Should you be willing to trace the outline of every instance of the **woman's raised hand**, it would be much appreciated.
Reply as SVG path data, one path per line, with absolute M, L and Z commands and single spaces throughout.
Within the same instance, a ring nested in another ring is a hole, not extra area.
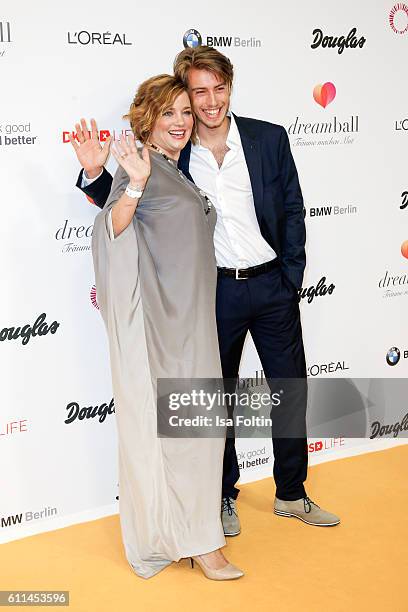
M 143 147 L 141 154 L 139 154 L 136 145 L 134 136 L 129 134 L 129 138 L 121 134 L 120 140 L 113 145 L 112 152 L 115 158 L 128 174 L 132 186 L 137 186 L 143 189 L 151 173 L 151 166 L 149 152 L 146 146 Z
M 110 145 L 112 139 L 110 135 L 106 140 L 104 146 L 102 147 L 99 140 L 97 126 L 95 119 L 91 119 L 91 130 L 89 131 L 87 125 L 86 120 L 82 118 L 79 123 L 75 124 L 76 131 L 79 144 L 77 143 L 71 133 L 69 137 L 71 143 L 76 153 L 78 159 L 85 171 L 88 178 L 93 178 L 100 174 L 106 162 L 109 155 Z

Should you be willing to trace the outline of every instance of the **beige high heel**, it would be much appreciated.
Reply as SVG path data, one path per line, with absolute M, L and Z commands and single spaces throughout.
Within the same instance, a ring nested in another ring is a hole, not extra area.
M 237 579 L 244 576 L 244 572 L 229 562 L 225 567 L 218 569 L 214 569 L 209 567 L 200 556 L 195 556 L 190 558 L 191 568 L 195 567 L 194 566 L 194 560 L 198 564 L 206 577 L 212 580 L 230 580 Z

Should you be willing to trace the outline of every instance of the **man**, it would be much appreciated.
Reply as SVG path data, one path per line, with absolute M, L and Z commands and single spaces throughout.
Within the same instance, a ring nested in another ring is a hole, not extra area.
M 227 57 L 211 47 L 200 46 L 186 49 L 177 55 L 173 72 L 187 85 L 197 123 L 198 143 L 193 146 L 190 141 L 181 153 L 178 164 L 183 173 L 204 190 L 216 208 L 217 214 L 214 242 L 218 271 L 216 314 L 222 368 L 224 379 L 237 379 L 246 333 L 250 331 L 267 379 L 306 379 L 306 372 L 299 307 L 298 291 L 302 284 L 305 262 L 305 230 L 302 195 L 286 132 L 283 127 L 266 122 L 237 116 L 229 112 L 234 67 Z M 340 521 L 338 517 L 322 509 L 307 496 L 303 484 L 307 476 L 308 455 L 305 425 L 305 402 L 300 404 L 297 416 L 303 426 L 304 436 L 273 436 L 274 472 L 276 487 L 274 510 L 278 516 L 294 516 L 309 524 L 323 526 L 337 525 Z M 93 120 L 91 138 L 84 120 L 76 126 L 80 145 L 71 140 L 83 167 L 76 184 L 102 208 L 110 191 L 112 176 L 103 168 L 108 155 L 109 141 L 102 150 L 98 141 L 96 125 Z M 236 503 L 239 491 L 235 485 L 240 476 L 234 438 L 227 438 L 223 465 L 222 518 L 225 534 L 232 536 L 241 533 Z M 281 415 L 273 414 L 273 432 L 281 429 Z

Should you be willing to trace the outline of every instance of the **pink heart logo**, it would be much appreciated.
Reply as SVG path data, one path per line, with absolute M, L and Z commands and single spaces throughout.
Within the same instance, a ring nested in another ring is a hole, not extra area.
M 324 85 L 320 84 L 316 85 L 313 91 L 313 97 L 316 102 L 324 108 L 333 101 L 336 95 L 336 89 L 333 83 L 327 81 Z

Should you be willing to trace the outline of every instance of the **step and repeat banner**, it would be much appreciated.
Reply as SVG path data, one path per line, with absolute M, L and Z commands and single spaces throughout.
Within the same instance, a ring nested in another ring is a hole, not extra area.
M 3 295 L 0 305 L 0 337 L 2 396 L 0 415 L 0 542 L 117 512 L 118 481 L 115 418 L 105 329 L 98 309 L 90 247 L 94 219 L 98 209 L 75 187 L 79 166 L 68 137 L 78 119 L 96 117 L 102 142 L 111 134 L 116 138 L 130 127 L 122 120 L 140 82 L 156 73 L 171 72 L 174 55 L 187 45 L 210 44 L 231 58 L 236 74 L 231 108 L 235 113 L 282 124 L 288 132 L 303 191 L 306 211 L 308 263 L 300 299 L 309 377 L 400 378 L 408 375 L 408 335 L 406 319 L 408 300 L 408 82 L 404 73 L 408 47 L 408 5 L 390 0 L 351 2 L 318 1 L 286 3 L 256 0 L 238 6 L 235 2 L 188 3 L 180 7 L 162 0 L 146 3 L 119 0 L 111 5 L 75 1 L 63 5 L 44 1 L 33 4 L 3 1 L 0 14 L 0 68 L 2 91 L 0 103 L 0 186 L 1 194 L 0 255 Z M 391 434 L 374 440 L 331 438 L 309 440 L 310 464 L 404 442 Z M 238 440 L 242 482 L 272 475 L 271 440 Z M 241 365 L 241 377 L 262 376 L 262 368 L 252 342 L 248 337 Z M 113 173 L 116 163 L 111 158 L 107 167 Z

